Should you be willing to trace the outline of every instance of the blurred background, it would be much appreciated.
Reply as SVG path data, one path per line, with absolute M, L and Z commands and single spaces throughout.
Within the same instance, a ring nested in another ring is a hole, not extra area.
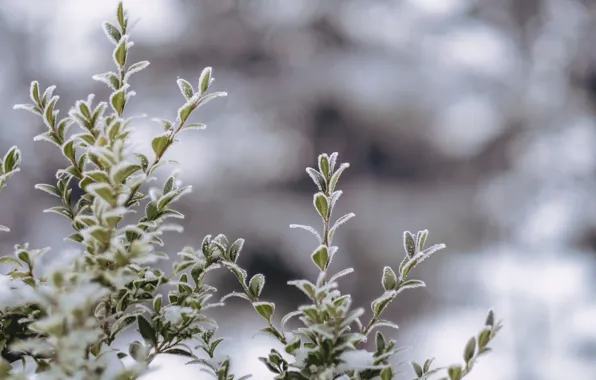
M 315 188 L 304 169 L 315 165 L 318 153 L 339 151 L 340 160 L 352 164 L 339 183 L 344 192 L 336 215 L 354 211 L 357 217 L 340 229 L 334 243 L 340 247 L 332 270 L 355 267 L 357 272 L 341 281 L 341 291 L 353 293 L 356 304 L 369 310 L 370 301 L 382 293 L 380 278 L 384 264 L 396 268 L 404 255 L 401 239 L 404 230 L 430 229 L 430 242 L 448 245 L 412 275 L 427 282 L 427 288 L 403 292 L 388 312 L 401 330 L 387 332 L 401 344 L 415 348 L 399 357 L 404 360 L 434 358 L 439 366 L 459 362 L 467 339 L 480 331 L 489 307 L 506 324 L 493 346 L 494 352 L 480 361 L 469 380 L 537 380 L 594 379 L 596 374 L 596 307 L 594 273 L 596 266 L 596 2 L 581 0 L 127 0 L 131 18 L 140 20 L 132 33 L 131 61 L 148 59 L 153 64 L 130 81 L 137 92 L 127 111 L 172 119 L 183 100 L 174 81 L 180 76 L 195 84 L 203 67 L 213 65 L 216 90 L 228 90 L 229 96 L 200 109 L 192 120 L 208 124 L 207 130 L 188 134 L 168 156 L 180 163 L 181 179 L 195 189 L 177 205 L 185 214 L 185 233 L 166 235 L 166 246 L 172 257 L 186 245 L 198 246 L 207 233 L 247 239 L 239 263 L 251 273 L 264 272 L 267 282 L 263 298 L 277 302 L 278 316 L 304 301 L 299 291 L 284 284 L 289 280 L 316 276 L 309 257 L 317 242 L 306 231 L 288 229 L 290 223 L 321 225 L 311 203 Z M 61 241 L 71 230 L 66 218 L 41 212 L 55 200 L 32 187 L 37 183 L 52 183 L 55 171 L 65 164 L 60 152 L 49 144 L 32 140 L 44 127 L 33 115 L 12 111 L 13 104 L 26 102 L 30 80 L 39 79 L 43 88 L 56 83 L 63 115 L 76 100 L 93 93 L 104 99 L 108 88 L 90 77 L 112 69 L 111 44 L 102 33 L 101 21 L 114 19 L 117 0 L 0 0 L 0 152 L 18 144 L 23 153 L 22 172 L 12 178 L 0 197 L 0 221 L 13 231 L 0 236 L 0 252 L 7 255 L 15 244 L 29 241 L 34 248 L 53 246 L 53 256 L 77 246 Z M 271 341 L 253 334 L 264 325 L 247 303 L 233 298 L 220 313 L 221 335 L 234 338 L 220 347 L 233 357 L 237 374 L 253 373 L 256 380 L 272 378 L 256 358 L 269 352 Z M 180 365 L 184 360 L 164 357 L 149 380 L 175 374 L 179 380 L 201 378 L 197 367 Z M 135 138 L 142 150 L 150 152 L 150 139 L 161 131 L 149 118 L 135 122 Z M 235 278 L 223 273 L 211 277 L 222 293 L 238 289 Z M 403 366 L 403 379 L 413 378 L 410 368 Z M 168 167 L 158 173 L 162 179 L 174 168 Z

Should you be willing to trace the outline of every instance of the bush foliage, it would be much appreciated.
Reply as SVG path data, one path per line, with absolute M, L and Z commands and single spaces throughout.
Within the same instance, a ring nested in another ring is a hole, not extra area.
M 398 328 L 393 322 L 383 319 L 383 313 L 402 291 L 425 286 L 422 280 L 409 278 L 412 270 L 444 245 L 427 246 L 428 230 L 403 234 L 405 255 L 396 269 L 386 265 L 381 277 L 382 293 L 371 303 L 372 319 L 363 322 L 364 309 L 353 306 L 350 294 L 341 294 L 336 281 L 354 271 L 350 268 L 331 274 L 329 267 L 339 248 L 333 245 L 334 233 L 355 214 L 347 214 L 335 219 L 333 212 L 342 192 L 337 185 L 348 164 L 338 162 L 338 153 L 319 155 L 316 167 L 305 169 L 318 189 L 312 203 L 322 222 L 322 231 L 303 225 L 291 225 L 313 234 L 317 244 L 310 256 L 320 275 L 314 280 L 300 279 L 288 283 L 308 296 L 309 302 L 277 320 L 275 304 L 260 298 L 266 281 L 262 273 L 249 277 L 237 263 L 245 240 L 207 235 L 196 248 L 188 247 L 179 252 L 170 274 L 151 265 L 170 256 L 160 250 L 163 232 L 182 230 L 180 225 L 168 223 L 185 215 L 174 207 L 178 199 L 192 191 L 172 175 L 160 186 L 143 190 L 157 169 L 167 163 L 166 154 L 184 133 L 205 128 L 204 124 L 189 121 L 196 110 L 226 93 L 210 91 L 214 80 L 211 68 L 204 69 L 195 85 L 181 78 L 176 81 L 184 99 L 174 120 L 153 119 L 163 127 L 163 133 L 152 139 L 152 158 L 133 150 L 131 142 L 131 122 L 139 116 L 125 117 L 126 107 L 135 94 L 128 81 L 150 65 L 148 61 L 128 62 L 131 47 L 129 18 L 121 2 L 116 11 L 116 23 L 104 22 L 103 29 L 114 46 L 112 59 L 116 69 L 92 77 L 111 88 L 109 99 L 96 102 L 93 95 L 77 102 L 64 118 L 59 118 L 54 85 L 44 89 L 35 80 L 30 87 L 30 103 L 14 106 L 40 116 L 46 130 L 34 138 L 55 144 L 64 155 L 66 167 L 57 171 L 55 184 L 37 184 L 36 188 L 56 198 L 56 205 L 46 210 L 68 219 L 74 232 L 66 238 L 78 244 L 75 254 L 51 261 L 52 265 L 41 269 L 39 260 L 49 249 L 34 249 L 25 244 L 15 246 L 14 255 L 0 258 L 9 271 L 0 277 L 4 291 L 0 306 L 0 379 L 26 379 L 31 369 L 39 379 L 135 379 L 149 371 L 149 364 L 160 354 L 182 355 L 220 380 L 247 379 L 250 375 L 238 377 L 230 372 L 230 358 L 215 353 L 222 339 L 217 337 L 217 322 L 208 316 L 208 309 L 224 306 L 223 301 L 234 296 L 247 301 L 264 321 L 263 332 L 283 344 L 283 353 L 273 349 L 261 361 L 279 380 L 340 379 L 395 379 L 402 365 L 393 359 L 404 350 L 378 330 L 382 327 Z M 478 357 L 490 351 L 488 345 L 501 327 L 490 310 L 481 332 L 470 339 L 463 352 L 463 363 L 444 368 L 434 368 L 432 358 L 421 364 L 410 362 L 415 379 L 422 380 L 435 376 L 453 380 L 463 379 L 470 372 Z M 206 282 L 206 273 L 216 270 L 230 271 L 238 280 L 239 290 L 214 301 L 217 290 Z M 13 146 L 0 161 L 0 190 L 11 176 L 19 171 L 21 152 Z M 123 351 L 114 343 L 118 336 L 129 329 L 136 329 L 140 336 Z M 375 341 L 373 352 L 362 347 L 372 335 Z M 287 329 L 288 320 L 296 317 L 298 328 Z M 84 195 L 74 199 L 71 191 L 78 186 Z M 125 366 L 121 360 L 129 355 L 135 364 Z M 199 342 L 194 349 L 187 345 L 190 341 Z M 124 217 L 135 222 L 123 223 Z

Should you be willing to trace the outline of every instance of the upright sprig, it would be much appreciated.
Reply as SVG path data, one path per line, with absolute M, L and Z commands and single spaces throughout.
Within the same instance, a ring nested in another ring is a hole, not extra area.
M 488 353 L 492 350 L 488 345 L 494 338 L 499 331 L 503 326 L 501 321 L 495 322 L 494 312 L 490 310 L 487 315 L 485 322 L 485 327 L 478 333 L 477 337 L 471 337 L 468 341 L 463 352 L 464 366 L 458 364 L 445 367 L 439 367 L 430 369 L 434 358 L 426 360 L 422 366 L 414 361 L 410 362 L 413 370 L 416 376 L 413 380 L 428 380 L 434 375 L 445 371 L 447 375 L 438 380 L 460 380 L 467 376 L 472 370 L 479 357 Z
M 0 161 L 0 192 L 6 185 L 7 181 L 11 176 L 20 171 L 19 166 L 21 162 L 21 154 L 19 149 L 15 146 L 12 146 Z M 6 232 L 10 231 L 8 227 L 0 225 L 0 232 Z

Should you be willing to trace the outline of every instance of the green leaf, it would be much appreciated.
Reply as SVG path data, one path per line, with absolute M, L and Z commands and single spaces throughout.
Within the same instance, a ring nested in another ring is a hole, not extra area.
M 223 302 L 229 298 L 235 297 L 244 299 L 248 301 L 251 301 L 249 297 L 244 293 L 237 292 L 233 292 L 231 293 L 230 293 L 221 298 L 220 302 Z
M 211 82 L 212 72 L 212 68 L 210 67 L 206 67 L 202 72 L 199 79 L 199 90 L 201 94 L 205 93 L 207 90 Z
M 425 287 L 426 285 L 423 281 L 414 279 L 410 280 L 408 280 L 402 283 L 399 288 L 401 290 L 416 288 L 421 287 Z
M 8 256 L 2 256 L 4 257 L 0 257 L 0 265 L 11 265 L 15 267 L 21 267 L 23 266 L 22 263 L 15 258 Z
M 271 318 L 275 310 L 275 304 L 274 304 L 270 302 L 255 302 L 254 301 L 253 306 L 259 315 L 261 316 L 269 322 L 271 321 Z
M 103 25 L 103 29 L 106 35 L 114 44 L 118 44 L 122 36 L 120 30 L 109 22 L 104 22 Z
M 122 331 L 129 326 L 133 324 L 136 320 L 136 315 L 123 315 L 115 321 L 111 328 L 110 333 L 110 337 L 115 337 L 118 333 Z
M 33 113 L 33 114 L 41 116 L 42 114 L 39 109 L 38 106 L 36 106 L 32 104 L 18 104 L 13 107 L 14 110 L 24 110 Z
M 393 377 L 393 371 L 391 367 L 389 366 L 390 367 L 386 367 L 382 370 L 381 371 L 380 376 L 381 380 L 391 380 Z
M 434 358 L 430 358 L 432 359 L 428 359 L 424 362 L 424 366 L 423 369 L 424 373 L 427 373 L 430 369 L 430 367 L 432 363 L 434 360 Z
M 381 296 L 373 301 L 372 300 L 371 307 L 372 312 L 373 310 L 374 317 L 378 317 L 389 304 L 393 299 L 396 293 L 395 291 L 387 291 Z
M 286 344 L 285 348 L 284 348 L 287 353 L 291 355 L 298 349 L 301 347 L 301 341 L 299 337 L 295 336 L 291 341 Z
M 125 29 L 126 25 L 126 21 L 124 9 L 122 0 L 118 3 L 117 14 L 117 19 L 122 29 Z
M 66 217 L 72 220 L 73 216 L 70 210 L 67 208 L 63 206 L 55 206 L 47 209 L 43 211 L 46 212 L 50 212 L 58 214 Z
M 448 372 L 450 380 L 459 380 L 461 379 L 462 367 L 458 365 L 455 365 L 448 368 Z
M 428 230 L 421 230 L 423 231 L 419 231 L 416 235 L 416 242 L 418 251 L 419 251 L 423 250 L 429 233 Z
M 84 241 L 83 237 L 78 233 L 76 233 L 68 236 L 68 237 L 64 239 L 67 240 L 67 239 L 78 243 L 82 243 Z
M 241 268 L 237 265 L 233 263 L 224 261 L 222 264 L 230 270 L 237 278 L 240 283 L 244 284 L 247 276 L 247 274 L 245 270 Z
M 169 354 L 182 356 L 189 357 L 195 357 L 192 353 L 186 350 L 178 348 L 174 348 L 166 350 L 162 353 Z
M 122 87 L 122 88 L 113 93 L 110 97 L 110 103 L 112 107 L 118 114 L 119 115 L 121 115 L 124 109 L 126 101 L 126 87 Z
M 169 133 L 165 133 L 156 137 L 152 140 L 152 147 L 154 152 L 157 158 L 158 156 L 160 159 L 169 145 L 170 139 L 169 141 L 170 135 Z
M 137 318 L 137 322 L 140 334 L 145 340 L 147 342 L 154 346 L 157 346 L 157 340 L 156 333 L 151 324 L 142 316 L 138 314 Z
M 17 254 L 17 258 L 29 266 L 31 266 L 32 262 L 31 263 L 31 258 L 28 252 L 24 250 L 20 250 Z
M 188 193 L 192 190 L 192 186 L 185 186 L 185 187 L 174 190 L 166 194 L 159 198 L 157 202 L 157 206 L 159 210 L 164 210 L 166 206 L 178 200 L 183 195 Z
M 319 170 L 322 175 L 327 179 L 329 178 L 330 171 L 329 170 L 329 159 L 327 155 L 325 154 L 320 154 L 318 160 Z
M 333 174 L 330 181 L 329 182 L 329 191 L 332 192 L 334 191 L 336 186 L 343 171 L 349 167 L 349 163 L 344 163 L 342 164 L 341 164 L 337 171 Z
M 327 220 L 328 216 L 329 206 L 328 200 L 326 196 L 322 193 L 320 192 L 314 195 L 313 203 L 320 216 L 324 219 L 322 220 Z
M 36 184 L 34 188 L 40 190 L 57 197 L 60 198 L 62 197 L 60 193 L 56 187 L 48 184 Z
M 313 181 L 320 191 L 324 192 L 326 189 L 326 181 L 325 179 L 319 172 L 312 168 L 309 167 L 305 169 L 307 173 Z
M 380 331 L 377 331 L 375 335 L 375 342 L 376 352 L 378 353 L 382 353 L 384 352 L 386 347 L 386 343 L 385 339 L 383 335 Z
M 38 81 L 33 81 L 31 82 L 30 91 L 30 97 L 33 102 L 38 105 L 41 103 L 40 92 L 39 84 Z
M 49 124 L 47 125 L 53 126 L 55 123 L 55 119 L 54 108 L 59 98 L 58 96 L 53 96 L 55 97 L 52 97 L 49 103 L 45 109 L 44 115 L 45 121 Z
M 135 153 L 134 155 L 139 159 L 141 166 L 141 167 L 144 172 L 148 168 L 149 162 L 148 158 L 144 155 L 140 153 Z
M 321 245 L 311 254 L 311 258 L 313 262 L 321 271 L 325 271 L 325 269 L 327 265 L 329 257 L 328 249 L 325 245 Z
M 115 200 L 115 196 L 112 188 L 109 184 L 105 183 L 93 183 L 88 185 L 85 189 L 87 192 L 101 199 L 110 205 Z
M 307 280 L 302 279 L 304 280 L 298 280 L 290 281 L 289 280 L 288 285 L 292 285 L 296 287 L 306 294 L 311 300 L 314 300 L 316 291 L 316 286 L 309 281 Z
M 48 103 L 52 97 L 54 91 L 56 87 L 54 84 L 53 86 L 49 86 L 44 92 L 42 96 L 41 103 L 42 108 L 45 108 Z
M 12 146 L 9 150 L 5 155 L 2 161 L 2 168 L 5 173 L 9 173 L 17 169 L 21 162 L 21 153 L 17 146 Z
M 128 42 L 128 38 L 127 36 L 123 36 L 118 43 L 115 48 L 113 54 L 113 58 L 116 65 L 123 69 L 126 63 L 128 45 L 127 47 Z
M 493 327 L 494 325 L 494 314 L 493 310 L 489 310 L 489 311 L 486 318 L 485 325 L 488 326 Z
M 75 161 L 76 159 L 75 141 L 76 140 L 72 139 L 63 144 L 62 151 L 63 155 L 71 161 Z
M 93 80 L 102 82 L 104 83 L 113 90 L 115 90 L 119 89 L 121 84 L 118 75 L 115 73 L 110 71 L 102 74 L 97 74 L 92 77 Z
M 478 345 L 480 349 L 486 347 L 490 340 L 490 332 L 491 332 L 489 328 L 485 328 L 479 333 L 478 340 Z
M 419 378 L 423 376 L 423 371 L 420 365 L 414 361 L 410 362 L 410 363 L 417 377 L 419 377 Z
M 396 290 L 398 284 L 398 280 L 396 275 L 394 271 L 389 266 L 385 266 L 383 271 L 382 282 L 383 288 L 386 290 Z
M 119 184 L 121 183 L 137 171 L 141 170 L 141 167 L 138 165 L 123 163 L 112 168 L 111 175 L 114 184 Z
M 129 67 L 126 74 L 126 78 L 131 77 L 129 76 L 140 71 L 144 69 L 150 65 L 150 61 L 141 61 L 133 64 Z
M 244 239 L 238 239 L 229 247 L 228 252 L 228 257 L 231 261 L 235 263 L 237 261 L 243 247 L 244 243 Z
M 197 106 L 193 101 L 189 101 L 186 103 L 178 109 L 178 119 L 180 123 L 184 123 L 192 112 Z
M 475 337 L 471 337 L 473 338 L 470 338 L 465 347 L 463 355 L 464 359 L 466 363 L 469 363 L 470 361 L 473 357 L 475 353 L 476 346 L 476 342 Z
M 416 245 L 414 236 L 410 231 L 406 231 L 405 230 L 403 239 L 404 243 L 404 248 L 407 254 L 410 258 L 414 257 L 416 253 Z
M 406 255 L 404 259 L 400 265 L 399 270 L 400 274 L 400 278 L 405 279 L 409 273 L 418 263 L 419 262 L 415 259 L 411 259 Z
M 87 229 L 87 230 L 90 235 L 91 236 L 98 241 L 103 244 L 107 244 L 110 238 L 110 234 L 108 230 L 105 228 L 101 226 L 92 226 Z
M 260 296 L 263 289 L 265 283 L 265 279 L 264 275 L 260 274 L 256 274 L 250 279 L 249 284 L 249 289 L 252 295 L 257 298 Z
M 192 98 L 194 94 L 194 91 L 191 84 L 187 81 L 185 79 L 179 78 L 177 81 L 178 86 L 183 96 L 188 100 Z

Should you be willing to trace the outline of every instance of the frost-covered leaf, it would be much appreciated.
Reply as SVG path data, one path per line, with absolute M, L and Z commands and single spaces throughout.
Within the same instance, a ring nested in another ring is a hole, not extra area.
M 273 314 L 275 310 L 275 304 L 274 304 L 270 302 L 254 302 L 253 305 L 258 314 L 268 321 L 270 321 Z
M 229 248 L 227 253 L 230 260 L 235 263 L 238 259 L 242 249 L 244 245 L 244 239 L 237 239 Z
M 423 376 L 423 371 L 421 366 L 417 363 L 413 361 L 409 364 L 411 364 L 412 368 L 414 371 L 417 377 L 419 378 Z
M 322 239 L 318 232 L 312 227 L 310 226 L 296 224 L 292 224 L 291 223 L 290 228 L 297 228 L 305 230 L 311 233 L 316 236 L 320 244 L 321 242 L 322 244 Z
M 408 289 L 421 287 L 425 287 L 426 286 L 424 282 L 420 280 L 412 279 L 413 280 L 408 280 L 403 282 L 399 287 L 400 291 L 403 290 Z
M 265 284 L 265 277 L 261 274 L 256 274 L 250 279 L 248 287 L 252 295 L 257 298 L 260 296 L 262 291 Z
M 308 167 L 307 169 L 306 167 L 306 171 L 313 181 L 317 186 L 319 190 L 320 191 L 324 192 L 326 189 L 326 182 L 324 178 L 319 172 L 312 168 Z
M 383 295 L 376 299 L 371 303 L 371 310 L 372 310 L 375 317 L 379 316 L 388 305 L 393 299 L 395 297 L 396 293 L 395 291 L 386 291 Z
M 122 37 L 121 33 L 118 29 L 118 28 L 108 22 L 104 22 L 102 26 L 104 31 L 106 35 L 114 44 L 118 44 L 118 43 Z
M 329 178 L 330 172 L 329 157 L 325 154 L 320 154 L 318 158 L 318 164 L 320 173 L 322 174 L 324 178 Z
M 110 103 L 112 107 L 118 114 L 122 114 L 126 101 L 126 85 L 113 93 L 110 97 Z
M 150 65 L 150 61 L 141 61 L 133 64 L 129 67 L 126 74 L 125 79 L 127 79 L 133 74 L 141 71 Z
M 291 285 L 295 286 L 302 291 L 312 300 L 315 298 L 316 286 L 309 281 L 307 280 L 295 280 L 293 281 L 289 281 L 287 285 Z
M 324 271 L 327 265 L 329 257 L 328 249 L 326 245 L 321 245 L 311 254 L 311 258 L 314 264 L 322 271 Z
M 352 268 L 348 268 L 346 269 L 345 269 L 332 276 L 329 281 L 331 282 L 335 282 L 338 279 L 344 276 L 354 272 L 354 269 Z
M 206 128 L 206 125 L 201 123 L 193 123 L 189 124 L 185 124 L 182 128 L 181 130 L 202 130 Z
M 323 193 L 319 192 L 319 193 L 315 194 L 313 200 L 314 205 L 320 216 L 325 220 L 327 220 L 329 208 L 329 202 L 327 198 Z
M 92 79 L 98 81 L 105 83 L 109 87 L 113 90 L 117 90 L 120 86 L 120 80 L 117 74 L 113 72 L 110 71 L 102 74 L 98 74 L 93 76 Z
M 236 297 L 244 299 L 248 301 L 250 301 L 250 299 L 246 294 L 237 292 L 232 292 L 222 297 L 220 301 L 223 302 L 229 298 Z
M 152 344 L 153 346 L 157 346 L 157 340 L 156 333 L 151 324 L 142 316 L 138 314 L 137 318 L 137 322 L 140 334 L 147 342 Z
M 124 68 L 127 59 L 127 55 L 129 45 L 128 40 L 128 35 L 123 35 L 117 44 L 113 52 L 113 59 L 117 66 L 121 68 Z
M 161 157 L 163 155 L 169 144 L 170 133 L 168 132 L 167 132 L 163 134 L 156 137 L 152 140 L 152 147 L 154 152 L 157 157 Z
M 475 337 L 471 337 L 473 338 L 470 338 L 465 347 L 463 355 L 464 361 L 468 364 L 473 357 L 475 353 L 476 346 L 476 342 Z
M 187 81 L 181 78 L 177 79 L 177 84 L 183 96 L 188 100 L 192 98 L 194 94 L 194 91 L 191 84 Z
M 345 163 L 341 164 L 337 171 L 333 174 L 329 182 L 329 191 L 333 192 L 334 191 L 336 186 L 343 171 L 349 167 L 349 163 Z
M 382 282 L 383 287 L 386 291 L 391 290 L 396 290 L 398 283 L 398 279 L 395 273 L 389 266 L 385 266 L 383 271 Z
M 212 68 L 210 67 L 206 67 L 201 73 L 199 80 L 199 90 L 201 94 L 202 94 L 206 92 L 211 82 L 212 72 Z
M 414 236 L 410 231 L 405 231 L 403 236 L 404 248 L 407 254 L 410 258 L 414 257 L 417 252 L 416 251 L 416 244 Z

